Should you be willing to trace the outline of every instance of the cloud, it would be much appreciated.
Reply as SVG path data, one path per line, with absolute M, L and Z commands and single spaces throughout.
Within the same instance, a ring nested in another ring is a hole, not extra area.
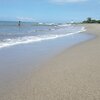
M 58 3 L 76 3 L 88 1 L 86 0 L 51 0 L 51 2 Z
M 30 17 L 18 17 L 15 19 L 22 21 L 34 21 L 34 19 Z

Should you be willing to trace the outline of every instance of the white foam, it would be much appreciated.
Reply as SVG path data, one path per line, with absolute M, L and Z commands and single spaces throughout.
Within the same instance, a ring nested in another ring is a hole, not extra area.
M 61 27 L 67 27 L 72 25 L 70 24 L 62 24 L 57 26 Z
M 5 42 L 1 42 L 0 44 L 0 48 L 8 47 L 11 46 L 21 44 L 25 44 L 33 42 L 39 42 L 40 41 L 53 39 L 67 36 L 76 34 L 81 32 L 86 31 L 85 27 L 83 27 L 78 31 L 74 32 L 65 34 L 58 34 L 60 35 L 56 34 L 51 35 L 37 36 L 27 36 L 14 39 L 6 39 Z

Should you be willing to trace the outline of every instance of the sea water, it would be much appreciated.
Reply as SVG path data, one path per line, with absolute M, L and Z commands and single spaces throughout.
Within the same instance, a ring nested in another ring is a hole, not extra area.
M 73 26 L 69 24 L 62 25 L 52 24 L 46 24 L 42 23 L 44 24 L 34 23 L 22 22 L 20 26 L 18 26 L 18 22 L 0 22 L 0 48 L 2 48 L 6 47 L 20 44 L 24 44 L 32 42 L 37 42 L 45 40 L 53 39 L 66 36 L 82 32 L 83 31 L 85 31 L 84 27 L 77 26 Z
M 4 76 L 2 74 L 11 72 L 12 73 L 16 73 L 17 75 L 17 71 L 21 73 L 19 75 L 23 73 L 24 72 L 30 72 L 27 70 L 31 70 L 40 65 L 41 65 L 42 62 L 45 62 L 50 58 L 58 54 L 64 50 L 65 49 L 73 46 L 79 43 L 92 39 L 94 36 L 87 34 L 86 34 L 85 30 L 86 30 L 84 26 L 75 25 L 67 24 L 57 24 L 51 23 L 53 24 L 47 23 L 35 23 L 21 22 L 21 24 L 22 25 L 18 26 L 18 22 L 0 22 L 0 74 L 1 74 L 0 76 Z M 15 75 L 10 75 L 13 76 Z

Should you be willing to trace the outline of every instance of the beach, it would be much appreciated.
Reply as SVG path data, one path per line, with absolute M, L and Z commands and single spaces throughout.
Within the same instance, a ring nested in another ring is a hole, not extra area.
M 31 70 L 30 75 L 26 76 L 28 77 L 23 78 L 19 81 L 14 81 L 15 86 L 11 82 L 12 87 L 6 89 L 6 93 L 5 91 L 5 87 L 2 88 L 2 91 L 0 95 L 0 100 L 100 100 L 100 43 L 100 25 L 98 24 L 84 24 L 85 28 L 86 26 L 87 31 L 86 31 L 88 34 L 95 35 L 95 38 L 89 40 L 78 44 L 66 49 L 59 54 L 58 54 L 50 59 L 45 61 L 40 67 L 34 70 Z M 30 62 L 32 62 L 32 58 L 30 61 Z M 32 65 L 32 63 L 31 63 L 31 67 Z M 7 85 L 7 80 L 6 83 Z M 4 93 L 3 91 L 4 89 Z

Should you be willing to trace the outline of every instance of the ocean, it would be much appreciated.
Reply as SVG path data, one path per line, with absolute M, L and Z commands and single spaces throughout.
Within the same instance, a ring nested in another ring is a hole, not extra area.
M 45 40 L 54 39 L 67 36 L 70 35 L 78 33 L 85 31 L 85 28 L 81 26 L 75 26 L 74 24 L 74 26 L 70 24 L 58 24 L 50 23 L 52 24 L 48 23 L 35 23 L 29 22 L 31 23 L 27 22 L 21 22 L 21 24 L 22 25 L 18 26 L 18 22 L 2 21 L 0 21 L 0 48 L 2 48 L 11 46 L 16 45 L 29 43 L 34 42 L 34 43 L 37 42 L 43 41 Z M 64 30 L 66 32 L 61 32 Z

